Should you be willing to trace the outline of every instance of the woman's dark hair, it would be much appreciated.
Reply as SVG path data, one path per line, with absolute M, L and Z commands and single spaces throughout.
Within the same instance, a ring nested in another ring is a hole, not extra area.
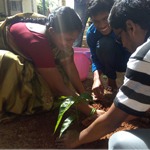
M 33 18 L 23 17 L 25 18 L 19 17 L 15 17 L 15 19 L 11 20 L 11 25 L 16 23 L 19 22 L 30 22 L 37 23 L 41 24 L 46 25 L 47 29 L 51 27 L 55 30 L 55 32 L 59 33 L 66 32 L 79 31 L 79 33 L 82 29 L 82 23 L 79 17 L 73 9 L 69 7 L 63 6 L 57 8 L 52 12 L 51 12 L 47 18 L 45 17 L 38 18 Z
M 95 16 L 100 13 L 103 12 L 110 12 L 111 9 L 114 2 L 114 0 L 92 0 L 89 2 L 88 11 L 90 17 Z
M 141 28 L 146 30 L 150 30 L 150 0 L 116 0 L 108 18 L 108 20 L 112 28 L 117 29 L 122 29 L 126 30 L 126 22 L 127 20 L 131 20 L 135 23 L 139 25 L 140 25 Z
M 69 7 L 61 6 L 63 7 L 60 7 L 54 10 L 53 12 L 49 14 L 47 24 L 46 22 L 46 27 L 48 28 L 53 27 L 54 31 L 59 33 L 64 32 L 80 31 L 79 32 L 82 30 L 82 23 L 79 17 L 73 9 Z
M 37 23 L 45 25 L 47 21 L 47 17 L 43 15 L 34 13 L 30 13 L 26 12 L 28 13 L 19 13 L 15 15 L 10 17 L 9 20 L 7 17 L 6 19 L 7 21 L 7 25 L 12 25 L 19 22 L 24 22 Z M 36 17 L 37 14 L 38 17 Z

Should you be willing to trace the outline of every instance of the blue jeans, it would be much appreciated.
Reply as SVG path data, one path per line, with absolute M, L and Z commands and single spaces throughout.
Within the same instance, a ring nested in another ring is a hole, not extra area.
M 126 70 L 128 60 L 130 56 L 131 55 L 129 51 L 128 51 L 119 44 L 113 39 L 110 37 L 104 36 L 106 37 L 101 38 L 98 42 L 96 52 L 97 57 L 101 65 L 101 70 L 108 78 L 116 80 L 116 72 L 125 72 Z
M 124 149 L 136 149 L 134 150 L 139 149 L 143 150 L 146 149 L 150 149 L 150 129 L 135 129 L 137 130 L 121 131 L 117 132 L 112 135 L 109 140 L 108 150 L 109 148 L 109 150 Z

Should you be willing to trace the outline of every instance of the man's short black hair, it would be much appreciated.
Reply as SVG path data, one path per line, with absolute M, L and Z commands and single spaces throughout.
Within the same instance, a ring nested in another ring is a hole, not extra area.
M 100 13 L 103 12 L 108 12 L 109 13 L 111 9 L 114 2 L 114 0 L 91 0 L 89 3 L 88 12 L 90 17 L 95 16 Z
M 142 29 L 149 30 L 150 30 L 150 0 L 116 0 L 109 15 L 108 20 L 112 28 L 117 29 L 122 29 L 126 30 L 126 22 L 127 20 L 131 20 L 135 23 L 139 25 Z

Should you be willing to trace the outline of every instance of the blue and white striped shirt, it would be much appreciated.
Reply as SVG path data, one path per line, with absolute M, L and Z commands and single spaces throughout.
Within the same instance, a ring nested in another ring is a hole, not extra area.
M 148 38 L 148 39 L 145 43 L 138 47 L 136 51 L 132 54 L 128 62 L 125 76 L 124 83 L 120 88 L 118 94 L 117 94 L 115 99 L 114 102 L 116 106 L 117 107 L 129 114 L 138 116 L 142 116 L 146 111 L 150 109 L 150 38 Z

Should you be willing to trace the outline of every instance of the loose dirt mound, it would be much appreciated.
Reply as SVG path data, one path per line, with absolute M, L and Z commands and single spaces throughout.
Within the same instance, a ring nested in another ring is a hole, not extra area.
M 57 132 L 54 136 L 53 134 L 54 128 L 56 121 L 58 113 L 57 111 L 50 112 L 29 116 L 19 116 L 19 117 L 8 122 L 2 123 L 0 125 L 0 149 L 55 149 L 55 139 L 58 135 L 58 133 Z M 122 123 L 121 127 L 118 128 L 115 132 L 119 130 L 123 130 L 134 129 L 139 127 L 144 128 L 150 128 L 150 121 L 148 116 L 147 118 L 139 119 L 133 121 L 129 123 Z M 94 142 L 80 146 L 79 148 L 84 149 L 97 149 L 95 148 L 103 149 L 107 149 L 107 145 L 108 139 L 112 133 L 107 135 L 101 139 L 95 142 Z M 93 104 L 94 107 L 105 110 L 108 110 L 112 102 L 115 95 L 113 94 L 108 94 L 106 93 L 105 97 L 103 100 Z M 83 84 L 88 92 L 91 92 L 92 79 L 90 74 L 88 78 L 85 82 L 84 80 Z M 80 130 L 84 128 L 80 123 L 72 127 Z

